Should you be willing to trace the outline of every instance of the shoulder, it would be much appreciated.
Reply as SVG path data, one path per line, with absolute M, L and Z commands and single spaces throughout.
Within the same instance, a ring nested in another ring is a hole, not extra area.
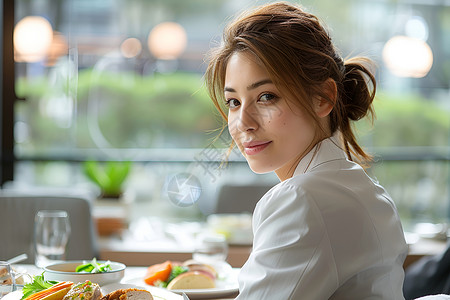
M 279 183 L 272 188 L 262 197 L 257 206 L 265 206 L 267 210 L 267 206 L 278 206 L 282 205 L 282 202 L 292 205 L 300 206 L 312 204 L 316 201 L 320 201 L 321 196 L 324 192 L 327 193 L 336 189 L 339 184 L 339 179 L 335 178 L 336 172 L 332 169 L 326 168 L 323 170 L 317 169 L 311 172 L 297 175 L 291 178 Z
M 258 224 L 264 221 L 281 218 L 286 221 L 290 220 L 295 223 L 307 223 L 311 221 L 315 223 L 321 219 L 321 211 L 316 203 L 316 199 L 314 191 L 310 189 L 310 185 L 307 184 L 309 180 L 308 179 L 296 178 L 296 180 L 287 180 L 276 185 L 265 194 L 257 204 L 255 209 L 254 216 L 256 223 Z M 299 178 L 304 176 L 295 176 Z
M 254 246 L 254 250 L 273 248 L 275 243 L 279 247 L 288 247 L 291 249 L 296 249 L 302 245 L 309 249 L 309 247 L 317 247 L 326 237 L 326 225 L 323 219 L 322 212 L 316 203 L 313 195 L 299 186 L 286 182 L 282 182 L 267 192 L 256 206 L 253 218 Z
M 273 210 L 288 209 L 298 208 L 306 206 L 314 205 L 315 200 L 317 200 L 317 195 L 320 188 L 322 186 L 320 177 L 316 176 L 312 173 L 308 173 L 295 176 L 289 179 L 279 183 L 269 190 L 261 199 L 256 206 L 256 210 L 263 209 L 268 213 Z
M 379 202 L 385 202 L 385 199 L 390 199 L 383 189 L 376 186 L 373 182 L 358 165 L 344 161 L 333 161 L 314 169 L 314 170 L 304 174 L 300 174 L 280 183 L 267 192 L 258 203 L 255 210 L 255 214 L 262 217 L 271 215 L 275 213 L 284 213 L 288 214 L 300 211 L 307 211 L 314 214 L 316 218 L 325 219 L 330 217 L 337 218 L 350 218 L 358 222 L 362 222 L 361 218 L 366 217 L 369 213 L 373 204 Z

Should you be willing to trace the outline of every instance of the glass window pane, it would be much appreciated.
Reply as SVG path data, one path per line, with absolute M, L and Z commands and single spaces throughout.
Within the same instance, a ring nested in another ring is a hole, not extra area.
M 141 167 L 153 163 L 170 165 L 162 176 L 169 176 L 169 172 L 209 163 L 216 164 L 226 150 L 229 139 L 226 133 L 212 147 L 211 142 L 223 124 L 207 96 L 202 77 L 206 66 L 205 55 L 209 49 L 220 42 L 222 29 L 231 16 L 246 7 L 273 1 L 184 0 L 42 0 L 36 1 L 16 0 L 15 54 L 16 58 L 16 93 L 27 100 L 16 102 L 15 149 L 19 163 L 17 180 L 32 184 L 63 185 L 75 182 L 83 184 L 84 178 L 69 161 L 81 161 L 93 158 L 103 160 L 133 160 Z M 449 185 L 450 104 L 448 100 L 450 80 L 450 6 L 442 1 L 403 1 L 351 0 L 340 1 L 306 0 L 300 3 L 325 22 L 335 43 L 344 58 L 359 55 L 369 56 L 376 62 L 377 96 L 375 103 L 376 118 L 373 125 L 363 120 L 356 125 L 361 143 L 374 154 L 376 163 L 369 171 L 392 195 L 406 223 L 425 221 L 439 222 L 448 217 Z M 230 179 L 225 174 L 232 174 L 234 180 L 259 180 L 243 170 L 245 164 L 235 150 L 231 159 L 237 161 L 228 166 L 227 172 L 215 173 L 221 183 Z M 163 188 L 164 182 L 159 182 L 149 193 L 156 199 Z M 203 179 L 205 190 L 217 190 L 216 181 Z M 37 160 L 61 161 L 51 167 L 38 166 Z M 161 169 L 148 168 L 145 174 L 155 177 Z M 51 179 L 57 173 L 60 179 Z

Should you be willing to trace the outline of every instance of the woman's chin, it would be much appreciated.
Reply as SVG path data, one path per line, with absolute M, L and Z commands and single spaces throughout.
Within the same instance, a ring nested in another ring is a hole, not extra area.
M 266 165 L 256 164 L 258 163 L 253 163 L 248 161 L 249 166 L 252 171 L 257 174 L 264 174 L 269 173 L 273 171 L 275 170 L 271 167 Z

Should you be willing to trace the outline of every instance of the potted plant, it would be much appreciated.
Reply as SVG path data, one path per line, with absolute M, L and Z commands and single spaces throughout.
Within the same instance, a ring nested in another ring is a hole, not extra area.
M 95 161 L 86 161 L 83 165 L 83 171 L 87 178 L 95 184 L 100 190 L 100 194 L 93 206 L 93 214 L 99 236 L 108 236 L 117 234 L 120 235 L 122 231 L 126 228 L 129 221 L 130 207 L 132 199 L 128 196 L 124 198 L 124 184 L 130 172 L 131 166 L 131 162 L 127 161 L 122 162 L 118 161 L 101 162 Z
M 124 184 L 131 170 L 131 162 L 127 161 L 111 161 L 102 163 L 97 161 L 86 161 L 83 165 L 83 172 L 93 183 L 99 187 L 101 193 L 99 199 L 119 199 L 122 197 L 124 190 Z

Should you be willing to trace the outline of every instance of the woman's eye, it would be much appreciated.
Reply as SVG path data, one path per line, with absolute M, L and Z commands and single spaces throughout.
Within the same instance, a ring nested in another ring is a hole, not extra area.
M 259 99 L 260 102 L 268 102 L 273 101 L 276 97 L 275 95 L 267 93 L 266 93 L 262 95 L 261 95 Z
M 236 99 L 227 99 L 226 102 L 226 106 L 230 108 L 235 108 L 240 105 L 240 102 Z

